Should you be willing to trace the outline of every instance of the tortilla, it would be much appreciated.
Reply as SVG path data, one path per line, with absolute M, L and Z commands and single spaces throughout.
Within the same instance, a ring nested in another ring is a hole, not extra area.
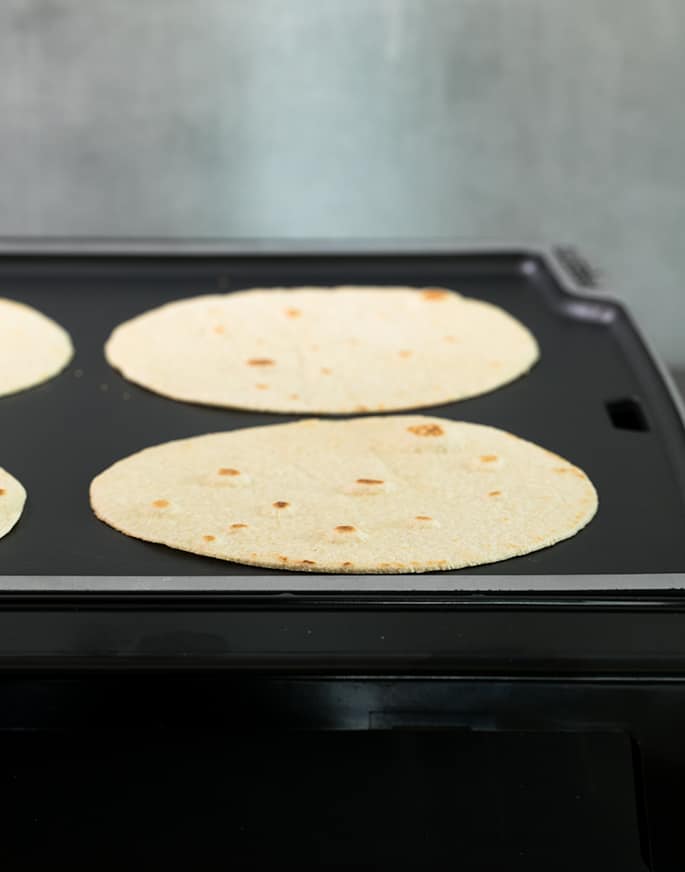
M 73 347 L 69 336 L 66 331 L 51 319 L 31 307 L 10 299 L 0 298 L 0 396 L 11 394 L 47 381 L 63 369 L 73 357 Z
M 108 362 L 131 381 L 173 399 L 210 405 L 286 413 L 354 413 L 410 409 L 442 404 L 490 391 L 524 374 L 539 357 L 536 340 L 525 327 L 499 307 L 442 289 L 397 287 L 286 288 L 258 289 L 180 300 L 145 313 L 116 327 L 104 348 Z
M 191 552 L 246 564 L 292 570 L 340 573 L 405 573 L 457 568 L 493 562 L 539 550 L 577 533 L 595 515 L 598 495 L 585 473 L 559 456 L 495 428 L 425 416 L 387 416 L 338 421 L 311 420 L 205 435 L 154 446 L 121 460 L 96 477 L 91 485 L 91 505 L 98 518 L 127 535 Z
M 26 492 L 21 484 L 5 470 L 0 467 L 0 538 L 4 537 L 16 524 L 22 513 L 26 498 Z

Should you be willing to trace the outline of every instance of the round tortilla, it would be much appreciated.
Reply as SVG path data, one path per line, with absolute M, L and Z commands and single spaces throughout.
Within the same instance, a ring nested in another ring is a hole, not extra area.
M 47 381 L 63 369 L 73 357 L 73 347 L 68 333 L 54 321 L 33 308 L 13 300 L 0 298 L 0 396 L 11 394 Z
M 21 516 L 26 499 L 26 491 L 20 483 L 4 469 L 0 468 L 0 538 L 4 537 L 15 525 Z
M 539 357 L 537 342 L 525 327 L 499 307 L 442 289 L 397 287 L 286 288 L 259 289 L 185 299 L 145 313 L 116 327 L 104 348 L 108 362 L 130 380 L 166 397 L 203 404 L 284 413 L 345 413 L 402 410 L 442 404 L 490 391 L 525 373 Z
M 538 550 L 575 534 L 591 520 L 597 508 L 596 490 L 583 472 L 559 456 L 496 428 L 423 416 L 387 416 L 338 421 L 310 420 L 200 436 L 151 447 L 120 461 L 96 477 L 91 485 L 91 506 L 100 519 L 127 535 L 190 552 L 263 567 L 335 573 L 405 573 L 457 568 L 493 562 Z

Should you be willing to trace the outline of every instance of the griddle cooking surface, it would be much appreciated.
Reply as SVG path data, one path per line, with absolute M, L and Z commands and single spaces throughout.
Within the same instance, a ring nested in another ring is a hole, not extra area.
M 0 574 L 24 576 L 280 576 L 281 581 L 292 573 L 248 567 L 188 554 L 126 537 L 94 519 L 88 504 L 88 487 L 92 477 L 116 460 L 149 445 L 210 432 L 282 422 L 299 417 L 206 408 L 167 400 L 123 380 L 104 360 L 103 343 L 119 322 L 169 301 L 190 296 L 254 286 L 344 283 L 442 285 L 501 306 L 534 331 L 542 357 L 531 373 L 494 392 L 473 399 L 423 410 L 427 414 L 501 427 L 564 456 L 587 472 L 599 490 L 600 508 L 595 520 L 576 537 L 531 555 L 448 574 L 535 575 L 680 572 L 685 566 L 684 439 L 682 425 L 665 387 L 624 311 L 614 303 L 574 298 L 564 291 L 544 263 L 522 254 L 465 255 L 360 255 L 161 257 L 6 257 L 0 260 L 0 295 L 20 300 L 57 319 L 72 335 L 77 354 L 65 372 L 47 384 L 0 400 L 0 463 L 21 480 L 30 494 L 22 520 L 0 545 Z M 335 591 L 336 576 L 327 576 L 323 583 Z M 642 412 L 650 429 L 630 429 L 642 426 Z M 615 401 L 612 420 L 606 404 Z

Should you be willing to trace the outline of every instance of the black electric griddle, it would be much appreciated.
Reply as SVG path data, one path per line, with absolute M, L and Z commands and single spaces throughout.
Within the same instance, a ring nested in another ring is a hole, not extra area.
M 18 870 L 83 848 L 108 869 L 100 846 L 111 845 L 112 869 L 129 848 L 172 867 L 189 857 L 262 858 L 269 853 L 305 860 L 314 843 L 340 863 L 419 865 L 529 869 L 683 868 L 681 807 L 685 713 L 685 437 L 678 397 L 623 306 L 595 290 L 592 271 L 574 254 L 525 246 L 373 245 L 336 246 L 196 242 L 0 241 L 0 294 L 35 305 L 70 329 L 77 355 L 64 374 L 37 388 L 0 400 L 0 462 L 25 482 L 30 498 L 20 524 L 0 544 L 0 796 L 12 811 L 6 854 Z M 94 520 L 86 501 L 90 478 L 114 460 L 147 445 L 211 431 L 289 420 L 285 417 L 177 404 L 127 383 L 105 363 L 101 347 L 115 323 L 171 299 L 256 285 L 344 283 L 443 285 L 499 304 L 535 331 L 543 357 L 530 374 L 491 394 L 426 412 L 503 427 L 559 453 L 586 469 L 600 492 L 600 513 L 577 537 L 535 554 L 476 569 L 414 576 L 321 576 L 264 570 L 200 558 L 128 538 Z M 66 793 L 46 792 L 45 777 L 69 782 Z M 260 801 L 271 784 L 290 807 Z M 444 801 L 468 812 L 444 816 Z M 345 831 L 345 850 L 334 849 Z
M 152 668 L 213 667 L 304 672 L 427 673 L 473 670 L 476 674 L 575 672 L 587 669 L 685 672 L 685 649 L 680 619 L 685 581 L 685 430 L 674 391 L 623 306 L 590 288 L 592 277 L 579 258 L 535 248 L 386 245 L 382 248 L 205 243 L 5 241 L 0 247 L 0 293 L 35 305 L 65 326 L 73 337 L 77 356 L 62 374 L 40 387 L 0 399 L 0 459 L 26 486 L 29 497 L 22 521 L 0 542 L 0 666 L 114 668 L 130 664 Z M 574 538 L 528 556 L 465 571 L 381 576 L 319 575 L 260 569 L 199 557 L 126 537 L 96 520 L 88 505 L 90 479 L 115 460 L 148 445 L 207 432 L 284 421 L 288 417 L 209 408 L 168 400 L 128 383 L 106 364 L 101 349 L 112 328 L 126 318 L 172 299 L 248 286 L 304 284 L 395 283 L 449 287 L 500 304 L 533 330 L 541 346 L 541 360 L 529 374 L 493 393 L 426 412 L 500 426 L 561 454 L 588 471 L 600 494 L 599 515 Z
M 119 254 L 100 246 L 22 254 L 8 243 L 0 261 L 0 292 L 51 315 L 71 333 L 77 353 L 66 371 L 46 384 L 0 400 L 0 460 L 25 485 L 30 497 L 23 517 L 0 549 L 0 590 L 112 589 L 331 592 L 570 589 L 664 589 L 681 587 L 685 578 L 685 429 L 672 392 L 626 310 L 619 303 L 580 288 L 589 279 L 571 259 L 532 249 L 411 252 L 401 247 L 386 252 L 246 252 L 207 245 L 176 249 L 156 247 Z M 472 569 L 410 576 L 325 576 L 249 567 L 196 556 L 126 537 L 95 520 L 88 505 L 88 486 L 92 477 L 118 459 L 147 446 L 203 433 L 283 422 L 297 417 L 219 409 L 170 401 L 127 382 L 104 361 L 102 346 L 115 325 L 146 310 L 183 297 L 257 286 L 348 283 L 444 286 L 501 306 L 528 326 L 538 339 L 542 357 L 530 373 L 493 392 L 469 400 L 425 409 L 425 413 L 501 427 L 562 455 L 588 472 L 601 498 L 598 516 L 578 536 L 533 554 Z

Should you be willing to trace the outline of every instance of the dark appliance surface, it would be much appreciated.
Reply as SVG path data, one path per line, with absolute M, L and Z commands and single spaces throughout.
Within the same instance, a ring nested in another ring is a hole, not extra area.
M 494 840 L 500 826 L 508 868 L 555 868 L 582 856 L 575 868 L 681 870 L 685 865 L 681 832 L 685 718 L 684 463 L 682 414 L 668 382 L 624 307 L 584 286 L 592 278 L 582 264 L 532 247 L 469 248 L 388 246 L 383 251 L 259 250 L 260 246 L 70 243 L 21 244 L 0 244 L 0 294 L 34 304 L 69 328 L 78 353 L 66 372 L 42 387 L 0 400 L 0 459 L 28 485 L 27 515 L 0 548 L 0 736 L 5 795 L 31 857 L 31 835 L 56 837 L 59 855 L 69 842 L 62 806 L 37 795 L 43 772 L 63 781 L 87 808 L 93 839 L 115 841 L 107 814 L 118 796 L 134 800 L 117 848 L 154 851 L 162 815 L 175 821 L 171 786 L 142 823 L 144 797 L 173 779 L 198 810 L 236 808 L 236 796 L 220 794 L 209 769 L 226 772 L 234 749 L 243 748 L 239 774 L 258 759 L 262 767 L 248 791 L 277 774 L 295 777 L 275 752 L 291 748 L 293 760 L 324 761 L 328 731 L 341 731 L 339 760 L 360 764 L 398 763 L 382 789 L 398 786 L 388 805 L 379 809 L 376 833 L 367 820 L 360 844 L 372 847 L 391 819 L 406 860 L 445 819 L 417 805 L 411 833 L 393 804 L 406 786 L 425 785 L 433 748 L 441 761 L 433 783 L 442 790 L 458 755 L 468 748 L 455 808 L 472 789 L 477 810 L 484 807 L 483 788 L 501 773 L 505 803 L 492 796 L 491 820 L 476 819 L 462 855 L 481 833 Z M 499 391 L 427 412 L 493 424 L 538 442 L 585 468 L 599 489 L 601 511 L 589 527 L 574 539 L 533 555 L 474 570 L 412 577 L 323 577 L 247 568 L 183 554 L 121 536 L 92 518 L 86 497 L 90 477 L 114 460 L 145 445 L 210 431 L 289 420 L 286 416 L 248 414 L 171 402 L 128 384 L 106 365 L 101 347 L 115 323 L 173 298 L 241 287 L 305 282 L 444 285 L 498 303 L 528 325 L 540 341 L 542 358 L 531 373 Z M 531 831 L 513 826 L 542 796 L 539 786 L 546 783 L 551 830 L 523 843 Z M 277 833 L 291 846 L 297 834 L 269 813 L 256 831 Z M 555 818 L 556 799 L 545 779 L 553 772 L 567 804 L 565 816 Z M 190 828 L 209 841 L 221 838 L 209 817 Z M 273 749 L 260 753 L 264 731 L 276 731 Z M 584 781 L 572 810 L 566 787 Z M 514 851 L 549 847 L 528 860 Z M 368 744 L 348 732 L 379 733 Z M 175 832 L 180 857 L 187 834 Z M 460 859 L 456 840 L 448 868 Z M 96 771 L 112 789 L 100 791 Z
M 515 575 L 509 586 L 525 590 L 525 576 L 677 574 L 685 567 L 685 430 L 674 401 L 627 311 L 616 301 L 569 292 L 547 258 L 526 250 L 415 254 L 401 250 L 384 254 L 266 254 L 107 256 L 86 255 L 0 256 L 0 292 L 51 315 L 72 334 L 77 354 L 65 372 L 44 385 L 0 400 L 0 455 L 3 464 L 24 482 L 30 497 L 22 523 L 2 542 L 0 577 L 17 577 L 45 588 L 53 577 L 87 580 L 97 589 L 99 577 L 134 577 L 160 590 L 168 580 L 186 578 L 190 589 L 208 579 L 234 590 L 303 590 L 374 589 L 374 578 L 312 575 L 249 567 L 201 557 L 125 537 L 95 519 L 88 504 L 88 486 L 93 476 L 115 461 L 146 446 L 199 434 L 294 420 L 296 416 L 253 413 L 174 402 L 129 383 L 107 365 L 102 347 L 114 326 L 146 310 L 180 298 L 256 286 L 315 284 L 400 284 L 448 287 L 503 307 L 531 329 L 540 343 L 541 359 L 530 373 L 491 393 L 457 403 L 426 409 L 426 413 L 501 427 L 558 453 L 584 468 L 598 488 L 601 508 L 592 523 L 575 537 L 533 554 L 467 570 L 383 579 L 384 589 L 427 591 L 444 584 L 458 587 L 460 577 L 489 576 L 486 588 Z
M 29 498 L 24 516 L 0 547 L 0 663 L 56 668 L 146 664 L 153 668 L 219 665 L 223 668 L 377 673 L 385 671 L 550 674 L 591 670 L 681 673 L 683 666 L 680 589 L 685 586 L 685 432 L 681 411 L 669 383 L 623 305 L 581 285 L 591 278 L 578 260 L 531 247 L 415 248 L 408 243 L 378 249 L 206 244 L 18 243 L 0 245 L 1 293 L 40 307 L 72 332 L 77 354 L 66 371 L 45 385 L 0 400 L 0 458 L 27 486 Z M 289 419 L 174 402 L 129 384 L 105 364 L 102 346 L 113 327 L 122 320 L 171 299 L 251 285 L 395 283 L 447 287 L 500 304 L 532 329 L 541 345 L 541 359 L 529 374 L 490 394 L 430 411 L 504 427 L 558 452 L 585 468 L 597 485 L 601 503 L 597 517 L 576 537 L 534 554 L 464 572 L 400 576 L 339 576 L 264 570 L 191 555 L 124 536 L 94 519 L 86 498 L 91 477 L 118 458 L 147 445 L 194 434 Z
M 89 861 L 100 870 L 216 868 L 415 869 L 547 870 L 551 857 L 558 872 L 601 867 L 629 872 L 646 871 L 631 741 L 622 733 L 481 732 L 464 730 L 278 731 L 175 730 L 164 733 L 128 729 L 101 732 L 81 730 L 0 734 L 0 791 L 5 799 L 3 868 L 12 870 L 50 868 L 56 856 L 69 857 L 69 868 L 80 868 Z

